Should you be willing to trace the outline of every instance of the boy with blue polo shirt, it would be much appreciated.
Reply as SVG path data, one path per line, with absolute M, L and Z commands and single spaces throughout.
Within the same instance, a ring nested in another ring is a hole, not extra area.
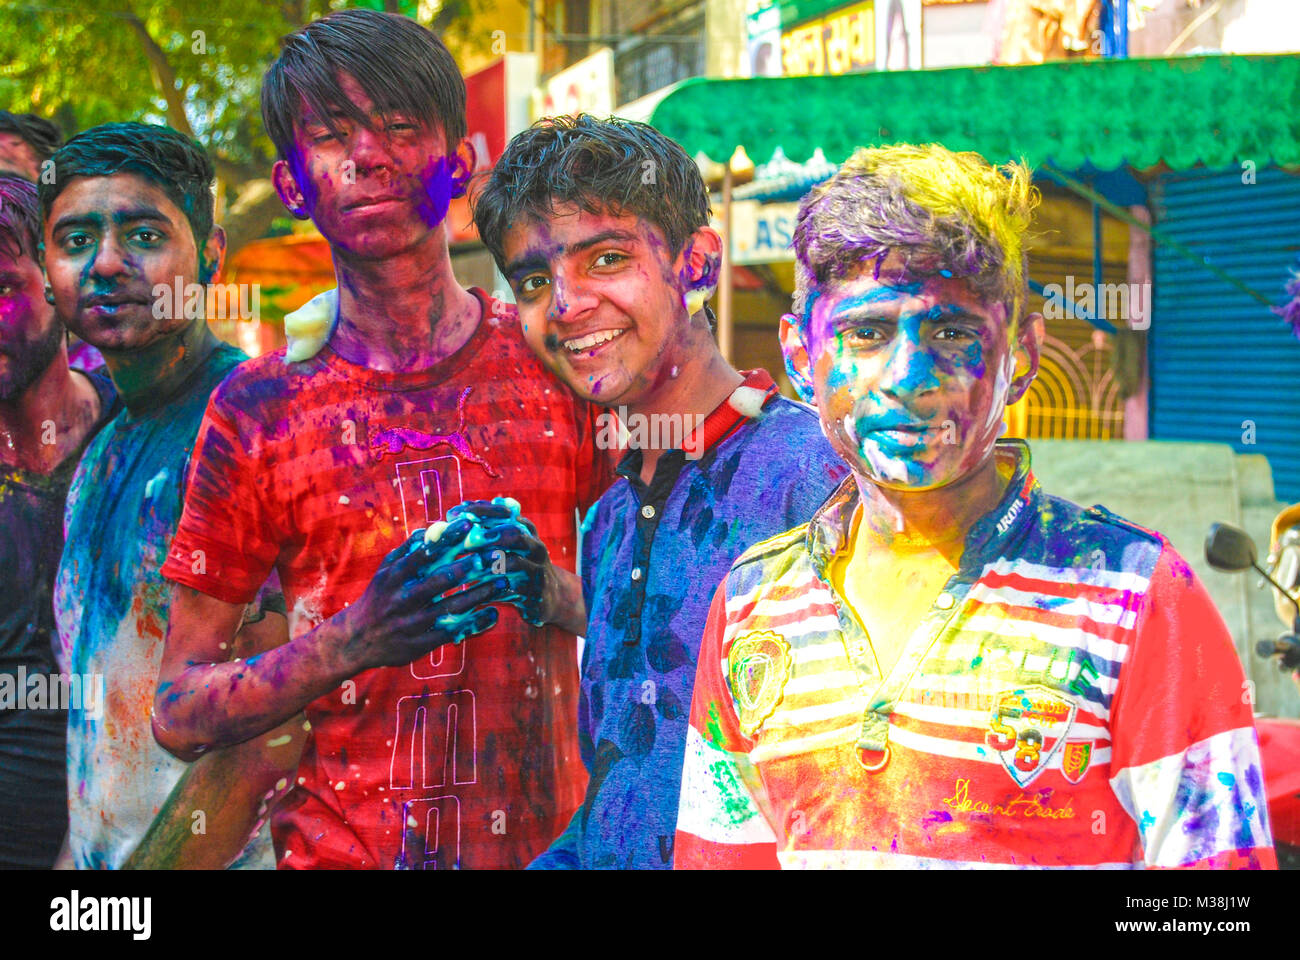
M 696 166 L 678 145 L 644 124 L 583 116 L 542 121 L 513 140 L 475 201 L 476 225 L 515 293 L 525 338 L 535 352 L 577 395 L 614 411 L 628 438 L 615 482 L 588 514 L 583 530 L 582 595 L 588 617 L 579 709 L 580 748 L 591 778 L 584 802 L 564 832 L 532 868 L 671 868 L 681 766 L 699 644 L 713 591 L 735 558 L 748 546 L 787 528 L 822 502 L 847 471 L 826 442 L 812 409 L 781 397 L 766 370 L 736 372 L 719 351 L 704 302 L 716 287 L 722 240 L 708 225 L 708 196 Z

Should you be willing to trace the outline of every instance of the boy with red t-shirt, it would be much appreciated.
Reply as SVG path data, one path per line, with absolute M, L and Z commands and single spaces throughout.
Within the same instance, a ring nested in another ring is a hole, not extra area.
M 312 730 L 293 791 L 274 816 L 273 835 L 282 867 L 523 867 L 558 834 L 582 798 L 583 776 L 576 745 L 577 668 L 571 623 L 534 627 L 513 607 L 512 574 L 531 569 L 556 589 L 577 589 L 576 580 L 542 562 L 540 539 L 557 568 L 573 569 L 576 512 L 599 496 L 609 469 L 594 453 L 592 415 L 529 352 L 511 307 L 459 286 L 452 275 L 442 221 L 451 197 L 463 193 L 474 159 L 465 134 L 464 83 L 442 43 L 410 19 L 352 9 L 324 17 L 289 36 L 263 87 L 264 116 L 282 158 L 273 170 L 277 190 L 295 216 L 311 218 L 331 245 L 339 281 L 335 326 L 318 354 L 292 362 L 280 351 L 245 364 L 214 393 L 199 434 L 184 514 L 163 573 L 177 583 L 155 710 L 155 735 L 180 757 L 246 739 L 305 709 Z M 290 643 L 246 662 L 227 659 L 239 613 L 273 568 L 278 572 L 290 613 Z M 509 496 L 522 505 L 459 507 L 455 504 Z M 529 613 L 529 621 L 543 621 L 555 603 Z

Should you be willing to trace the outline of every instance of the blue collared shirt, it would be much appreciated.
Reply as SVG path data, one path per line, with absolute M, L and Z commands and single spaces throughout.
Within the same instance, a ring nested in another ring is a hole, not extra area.
M 684 751 L 699 647 L 713 594 L 737 556 L 750 546 L 806 521 L 849 471 L 824 439 L 815 410 L 776 395 L 767 374 L 757 371 L 745 381 L 751 396 L 767 387 L 766 404 L 751 418 L 725 402 L 705 421 L 705 436 L 724 434 L 694 460 L 678 449 L 662 453 L 649 486 L 640 479 L 641 452 L 633 449 L 618 466 L 620 477 L 593 507 L 583 525 L 582 578 L 590 621 L 582 665 L 579 734 L 582 756 L 590 776 L 586 797 L 565 833 L 531 866 L 536 869 L 593 868 L 670 869 Z

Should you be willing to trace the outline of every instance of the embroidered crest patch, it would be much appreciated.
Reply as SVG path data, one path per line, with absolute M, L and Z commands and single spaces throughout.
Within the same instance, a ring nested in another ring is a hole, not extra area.
M 1061 748 L 1077 712 L 1077 705 L 1050 688 L 1036 684 L 1001 692 L 996 695 L 985 737 L 986 744 L 996 751 L 1004 767 L 1019 786 L 1026 786 L 1040 775 L 1056 752 Z
M 746 736 L 753 736 L 780 703 L 791 666 L 791 660 L 788 642 L 773 631 L 759 631 L 744 634 L 736 638 L 731 645 L 728 657 L 728 677 L 731 689 L 739 710 L 740 727 Z
M 1094 740 L 1070 740 L 1065 743 L 1062 755 L 1061 767 L 1063 777 L 1072 784 L 1076 784 L 1081 781 L 1089 767 L 1094 745 Z

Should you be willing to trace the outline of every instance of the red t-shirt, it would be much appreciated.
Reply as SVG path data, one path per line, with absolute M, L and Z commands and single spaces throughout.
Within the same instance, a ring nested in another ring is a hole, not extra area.
M 285 364 L 282 350 L 242 364 L 212 396 L 196 444 L 184 513 L 163 572 L 168 578 L 233 604 L 250 601 L 274 567 L 283 585 L 294 638 L 358 600 L 387 553 L 461 501 L 507 495 L 519 501 L 558 565 L 573 570 L 577 511 L 596 500 L 610 480 L 609 460 L 594 450 L 594 411 L 547 371 L 523 341 L 514 309 L 476 290 L 485 318 L 464 348 L 432 368 L 412 373 L 381 372 L 347 362 L 327 347 L 308 362 Z M 498 626 L 459 645 L 447 645 L 405 667 L 369 669 L 307 707 L 311 730 L 294 789 L 272 819 L 280 867 L 476 868 L 525 866 L 559 833 L 581 801 L 586 779 L 576 745 L 577 668 L 574 638 L 554 627 L 533 628 L 503 605 Z

